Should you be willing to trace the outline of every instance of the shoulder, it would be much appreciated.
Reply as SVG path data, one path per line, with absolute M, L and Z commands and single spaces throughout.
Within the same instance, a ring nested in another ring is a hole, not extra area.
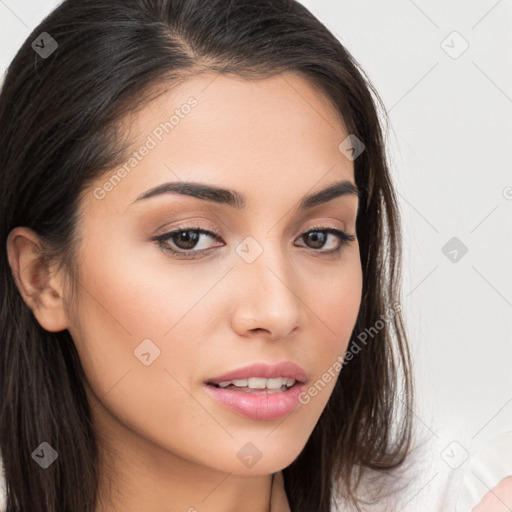
M 471 512 L 509 512 L 512 508 L 512 475 L 504 478 L 494 487 L 487 492 L 479 503 Z

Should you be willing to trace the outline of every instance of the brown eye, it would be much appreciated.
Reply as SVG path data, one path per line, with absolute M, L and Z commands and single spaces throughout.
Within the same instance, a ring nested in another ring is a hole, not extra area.
M 208 239 L 219 239 L 219 235 L 210 231 L 196 227 L 188 227 L 184 226 L 171 231 L 151 238 L 151 240 L 157 241 L 159 246 L 164 250 L 170 252 L 178 257 L 193 258 L 198 254 L 210 251 L 211 249 L 215 249 L 216 246 L 212 246 Z
M 310 231 L 302 236 L 306 243 L 312 248 L 319 249 L 323 247 L 327 239 L 327 233 L 320 231 Z
M 196 246 L 198 242 L 200 237 L 199 230 L 185 230 L 173 234 L 170 238 L 172 241 L 178 248 L 186 250 L 187 249 L 192 249 Z
M 341 251 L 343 246 L 356 239 L 356 236 L 348 234 L 341 230 L 328 227 L 330 228 L 314 228 L 302 234 L 300 238 L 303 240 L 307 247 L 313 249 L 317 249 L 319 253 L 335 253 Z M 324 250 L 324 247 L 329 241 L 330 236 L 333 238 L 334 246 L 332 242 L 330 247 Z

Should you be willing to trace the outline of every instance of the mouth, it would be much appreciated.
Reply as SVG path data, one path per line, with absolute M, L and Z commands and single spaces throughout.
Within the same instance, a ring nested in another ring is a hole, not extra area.
M 296 409 L 299 404 L 299 398 L 305 387 L 307 380 L 306 372 L 290 361 L 272 365 L 258 363 L 229 372 L 221 376 L 204 381 L 205 390 L 210 397 L 218 404 L 238 414 L 256 420 L 273 420 L 289 414 Z
M 246 379 L 238 379 L 222 381 L 218 383 L 210 382 L 206 382 L 207 385 L 222 389 L 242 392 L 246 393 L 263 394 L 281 393 L 286 391 L 295 386 L 298 381 L 294 378 L 279 377 L 266 379 L 267 378 L 261 378 L 254 377 Z

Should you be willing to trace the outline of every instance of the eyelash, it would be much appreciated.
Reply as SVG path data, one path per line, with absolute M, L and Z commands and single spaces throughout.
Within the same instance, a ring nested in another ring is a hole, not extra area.
M 217 233 L 204 229 L 198 226 L 182 226 L 171 231 L 150 238 L 151 241 L 155 241 L 162 249 L 181 259 L 194 259 L 212 251 L 218 247 L 211 248 L 202 250 L 186 249 L 177 250 L 172 248 L 168 245 L 168 241 L 174 236 L 180 233 L 191 231 L 201 234 L 208 235 L 215 238 L 220 238 Z M 321 232 L 335 235 L 341 243 L 337 248 L 325 251 L 319 249 L 307 248 L 313 251 L 321 254 L 325 254 L 334 256 L 339 254 L 343 247 L 356 240 L 356 236 L 345 232 L 341 230 L 327 226 L 314 226 L 301 234 L 298 238 L 313 232 Z

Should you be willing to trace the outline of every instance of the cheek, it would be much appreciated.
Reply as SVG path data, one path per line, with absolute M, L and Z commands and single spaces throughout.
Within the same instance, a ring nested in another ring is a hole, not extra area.
M 314 282 L 317 286 L 309 286 L 307 293 L 303 293 L 307 303 L 316 315 L 318 324 L 324 326 L 322 338 L 324 342 L 326 351 L 332 355 L 332 350 L 337 351 L 344 350 L 354 327 L 361 304 L 362 284 L 362 272 L 358 254 L 354 250 L 338 269 L 330 268 L 317 270 Z
M 106 253 L 101 257 L 88 255 L 83 266 L 78 304 L 78 316 L 70 331 L 78 350 L 93 400 L 100 399 L 110 415 L 143 437 L 168 446 L 174 452 L 189 456 L 199 451 L 198 432 L 213 428 L 204 410 L 189 394 L 197 369 L 204 358 L 202 340 L 209 329 L 209 323 L 219 319 L 215 285 L 224 273 L 223 269 L 209 270 L 207 275 L 181 268 L 146 265 L 143 261 L 110 257 Z
M 150 261 L 136 257 L 120 257 L 115 250 L 100 254 L 91 252 L 85 256 L 81 273 L 78 302 L 78 317 L 70 330 L 83 357 L 83 365 L 89 367 L 90 372 L 113 381 L 128 369 L 142 365 L 140 354 L 150 352 L 149 359 L 159 366 L 182 368 L 184 377 L 197 361 L 194 346 L 194 335 L 199 329 L 208 332 L 210 322 L 220 318 L 216 308 L 216 295 L 215 286 L 226 272 L 221 268 L 191 268 Z M 176 366 L 177 357 L 184 364 Z
M 232 276 L 224 276 L 230 267 L 225 265 L 195 265 L 185 261 L 172 261 L 151 243 L 133 244 L 133 237 L 118 237 L 115 244 L 108 241 L 108 236 L 97 233 L 96 239 L 90 238 L 82 253 L 82 258 L 77 317 L 71 332 L 91 388 L 98 397 L 113 396 L 122 389 L 134 388 L 125 398 L 111 404 L 128 408 L 137 403 L 156 404 L 140 393 L 144 388 L 155 398 L 163 392 L 165 404 L 158 405 L 159 411 L 173 411 L 172 396 L 184 398 L 181 384 L 189 390 L 200 374 L 204 378 L 206 343 L 226 317 L 222 309 L 228 296 L 218 290 L 232 286 Z
M 323 293 L 319 293 L 315 295 L 315 304 L 318 304 L 318 308 L 320 312 L 319 316 L 325 318 L 325 322 L 336 334 L 336 339 L 340 340 L 345 340 L 350 335 L 355 323 L 360 307 L 361 302 L 362 284 L 361 274 L 356 267 L 353 272 L 348 272 L 337 278 L 332 278 L 326 281 Z
M 331 272 L 330 277 L 318 275 L 317 282 L 322 285 L 306 295 L 308 304 L 314 312 L 311 317 L 314 322 L 315 328 L 311 330 L 315 343 L 308 346 L 307 360 L 315 363 L 311 366 L 312 376 L 304 392 L 301 403 L 315 411 L 315 418 L 320 415 L 328 400 L 340 375 L 341 365 L 352 335 L 361 304 L 362 284 L 362 273 L 359 259 L 354 257 L 350 259 L 340 272 L 336 273 Z

